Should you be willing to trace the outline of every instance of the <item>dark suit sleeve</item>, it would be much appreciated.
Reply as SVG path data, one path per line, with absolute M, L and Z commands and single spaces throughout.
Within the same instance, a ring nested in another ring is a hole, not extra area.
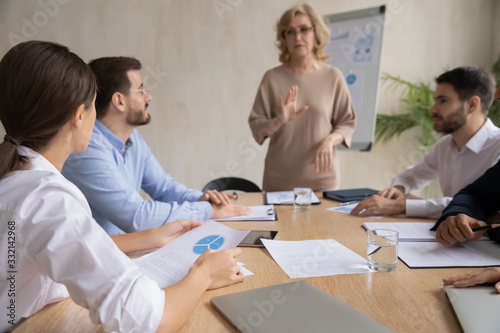
M 476 219 L 484 221 L 490 215 L 500 210 L 500 161 L 497 164 L 490 168 L 480 177 L 475 181 L 458 192 L 448 206 L 444 210 L 441 216 L 432 230 L 436 230 L 440 223 L 450 216 L 454 216 L 460 214 L 465 214 Z M 500 239 L 500 232 L 496 230 L 489 232 L 490 237 Z

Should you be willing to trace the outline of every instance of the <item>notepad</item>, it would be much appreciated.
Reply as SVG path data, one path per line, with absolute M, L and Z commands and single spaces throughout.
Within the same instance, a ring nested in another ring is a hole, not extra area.
M 399 242 L 421 242 L 436 241 L 435 236 L 436 232 L 429 230 L 436 224 L 432 222 L 430 223 L 408 222 L 367 222 L 362 224 L 366 230 L 371 229 L 388 229 L 396 231 L 399 233 Z
M 217 221 L 277 221 L 277 215 L 273 205 L 261 205 L 259 206 L 248 206 L 252 211 L 252 213 L 248 215 L 237 216 L 226 218 L 214 219 Z
M 304 281 L 297 281 L 289 283 L 275 285 L 211 298 L 211 304 L 219 311 L 241 332 L 250 333 L 271 332 L 275 333 L 304 332 L 324 333 L 337 332 L 392 332 L 388 328 L 332 296 Z
M 436 242 L 399 242 L 398 256 L 408 267 L 413 268 L 462 267 L 479 267 L 500 266 L 500 245 L 492 241 L 473 241 L 446 246 Z
M 283 205 L 294 205 L 294 195 L 293 191 L 275 191 L 273 192 L 266 192 L 264 199 L 264 204 Z M 321 202 L 315 193 L 312 190 L 311 195 L 311 205 L 317 205 L 321 203 Z

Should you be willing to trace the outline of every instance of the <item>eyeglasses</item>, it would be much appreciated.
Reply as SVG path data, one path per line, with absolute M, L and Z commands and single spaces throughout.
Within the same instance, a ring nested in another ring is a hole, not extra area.
M 138 89 L 133 91 L 133 92 L 137 92 L 141 94 L 143 97 L 147 97 L 148 95 L 148 87 L 145 85 L 144 85 Z
M 298 29 L 290 28 L 284 31 L 283 32 L 283 37 L 296 37 L 298 33 L 299 34 L 304 37 L 308 35 L 313 29 L 313 27 L 301 27 Z

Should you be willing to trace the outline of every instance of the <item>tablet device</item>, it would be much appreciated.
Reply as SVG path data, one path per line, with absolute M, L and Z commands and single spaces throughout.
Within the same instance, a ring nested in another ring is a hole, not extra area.
M 278 232 L 279 231 L 259 230 L 253 230 L 237 245 L 240 247 L 265 247 L 260 239 L 263 238 L 267 239 L 272 240 L 274 239 Z

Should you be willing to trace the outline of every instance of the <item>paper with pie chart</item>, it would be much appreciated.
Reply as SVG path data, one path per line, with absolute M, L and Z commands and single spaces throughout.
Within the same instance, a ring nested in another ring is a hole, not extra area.
M 216 250 L 220 248 L 224 243 L 224 237 L 220 235 L 210 235 L 200 240 L 194 245 L 193 250 L 196 254 L 200 254 L 201 255 L 205 250 L 209 249 Z
M 214 221 L 206 221 L 203 225 L 194 229 L 175 239 L 163 247 L 152 253 L 144 257 L 134 260 L 140 271 L 154 280 L 158 283 L 159 287 L 164 288 L 178 282 L 187 275 L 190 268 L 196 260 L 207 249 L 220 250 L 231 248 L 235 248 L 239 243 L 251 230 L 236 230 Z

